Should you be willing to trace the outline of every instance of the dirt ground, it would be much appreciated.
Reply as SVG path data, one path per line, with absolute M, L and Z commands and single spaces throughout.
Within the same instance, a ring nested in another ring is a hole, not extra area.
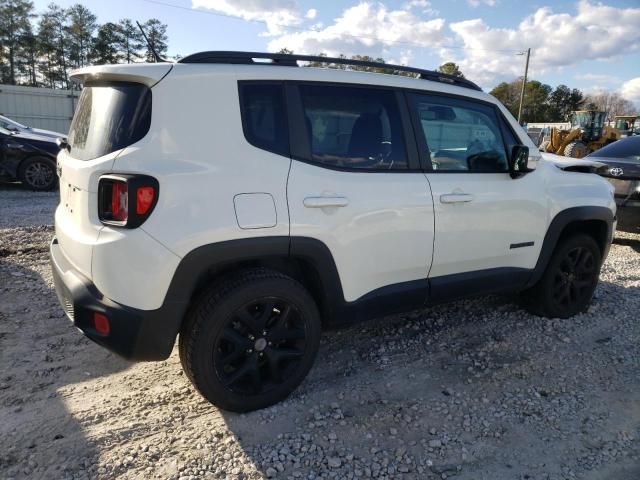
M 324 334 L 318 359 L 307 380 L 287 401 L 265 410 L 242 415 L 220 411 L 200 398 L 182 373 L 176 351 L 166 362 L 130 364 L 87 340 L 67 321 L 53 291 L 47 248 L 53 234 L 52 217 L 57 196 L 23 191 L 13 186 L 0 186 L 0 479 L 117 478 L 133 479 L 258 478 L 370 478 L 499 480 L 528 479 L 640 480 L 640 236 L 619 234 L 605 265 L 593 305 L 588 312 L 570 320 L 541 319 L 524 313 L 511 298 L 493 296 L 454 303 L 398 317 L 379 320 Z

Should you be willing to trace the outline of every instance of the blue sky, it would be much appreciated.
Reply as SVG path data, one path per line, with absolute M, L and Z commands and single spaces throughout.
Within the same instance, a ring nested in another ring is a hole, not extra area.
M 100 22 L 115 21 L 123 17 L 142 20 L 155 16 L 168 25 L 171 55 L 183 55 L 202 50 L 274 50 L 286 46 L 300 53 L 326 53 L 367 54 L 424 68 L 434 68 L 448 60 L 456 61 L 467 76 L 488 90 L 502 80 L 511 80 L 522 73 L 525 58 L 516 54 L 528 47 L 532 48 L 530 77 L 554 86 L 561 83 L 590 92 L 606 89 L 620 91 L 640 106 L 640 0 L 571 0 L 541 0 L 528 3 L 515 0 L 311 0 L 157 0 L 92 0 L 81 2 L 96 14 Z M 36 11 L 44 10 L 51 0 L 35 0 Z M 78 1 L 57 0 L 64 8 Z

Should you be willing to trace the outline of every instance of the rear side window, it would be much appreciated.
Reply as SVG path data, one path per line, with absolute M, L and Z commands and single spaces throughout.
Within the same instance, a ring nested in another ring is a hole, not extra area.
M 89 83 L 83 88 L 68 136 L 68 142 L 71 148 L 70 155 L 74 158 L 81 160 L 91 160 L 126 147 L 140 140 L 146 135 L 150 128 L 152 96 L 151 91 L 147 86 L 141 84 L 124 82 L 111 82 L 109 83 Z
M 337 86 L 301 85 L 300 90 L 306 127 L 310 142 L 312 161 L 328 166 L 354 169 L 394 170 L 408 168 L 402 125 L 399 110 L 394 92 L 389 90 Z
M 411 111 L 420 130 L 424 135 L 433 171 L 508 172 L 508 166 L 504 140 L 501 127 L 493 107 L 477 102 L 455 98 L 417 94 L 410 94 Z
M 289 156 L 289 147 L 288 128 L 285 109 L 283 88 L 282 84 L 266 83 L 253 83 L 240 84 L 240 99 L 244 134 L 247 141 L 256 147 L 281 155 Z

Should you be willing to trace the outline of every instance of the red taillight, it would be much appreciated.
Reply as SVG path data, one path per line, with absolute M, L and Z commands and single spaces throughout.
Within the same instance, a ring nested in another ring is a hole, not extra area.
M 101 222 L 108 225 L 127 228 L 135 228 L 141 225 L 151 214 L 158 200 L 159 190 L 159 183 L 155 178 L 144 175 L 120 174 L 103 175 L 99 180 L 98 191 L 98 215 Z
M 102 313 L 94 312 L 93 315 L 93 319 L 94 327 L 97 332 L 102 335 L 108 335 L 110 332 L 110 325 L 108 317 Z
M 111 219 L 120 222 L 126 222 L 128 217 L 128 189 L 126 181 L 113 181 L 111 188 Z
M 136 195 L 136 213 L 139 215 L 143 215 L 147 213 L 152 206 L 155 194 L 154 188 L 151 186 L 142 186 L 137 188 Z

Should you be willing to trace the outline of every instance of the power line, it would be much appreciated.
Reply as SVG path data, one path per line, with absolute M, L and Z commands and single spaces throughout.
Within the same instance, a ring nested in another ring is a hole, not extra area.
M 281 24 L 256 19 L 250 20 L 228 14 L 178 5 L 158 0 L 141 0 L 145 2 L 186 11 L 231 19 L 244 22 L 261 24 L 266 26 L 270 25 L 279 27 L 285 29 L 294 30 L 302 33 L 311 32 L 319 33 L 321 31 L 312 29 Z M 376 37 L 363 36 L 350 34 L 341 34 L 345 37 L 397 45 L 403 45 L 423 48 L 428 46 L 414 42 L 403 41 L 383 40 Z M 522 50 L 510 49 L 491 49 L 453 45 L 438 45 L 431 48 L 471 50 L 508 53 L 515 54 L 522 54 Z

